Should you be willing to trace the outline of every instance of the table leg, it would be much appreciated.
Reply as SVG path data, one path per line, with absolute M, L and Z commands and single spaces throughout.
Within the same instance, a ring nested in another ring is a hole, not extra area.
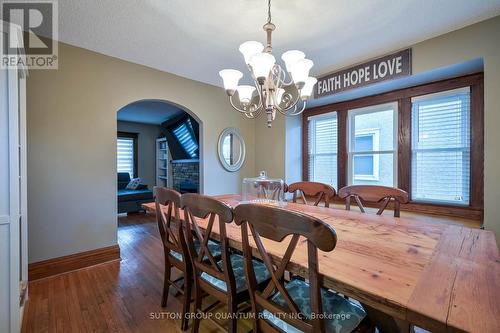
M 377 326 L 381 332 L 388 333 L 413 333 L 413 329 L 409 322 L 400 319 L 394 318 L 374 308 L 364 304 L 362 304 L 371 322 Z

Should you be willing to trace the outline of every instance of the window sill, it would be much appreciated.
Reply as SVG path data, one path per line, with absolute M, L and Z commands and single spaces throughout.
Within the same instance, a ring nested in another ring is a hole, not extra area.
M 376 181 L 379 181 L 379 177 L 374 175 L 355 175 L 354 178 L 355 182 L 357 180 Z
M 446 216 L 471 220 L 473 224 L 477 224 L 477 227 L 481 227 L 483 219 L 483 208 L 466 206 L 462 206 L 438 204 L 424 203 L 411 201 L 407 204 L 401 204 L 401 211 L 411 212 L 441 216 Z M 366 202 L 364 205 L 371 208 L 377 208 L 381 205 L 377 203 Z M 335 196 L 334 202 L 344 204 L 345 201 Z M 393 210 L 393 205 L 391 202 L 386 209 Z M 352 201 L 351 205 L 355 206 L 356 204 Z

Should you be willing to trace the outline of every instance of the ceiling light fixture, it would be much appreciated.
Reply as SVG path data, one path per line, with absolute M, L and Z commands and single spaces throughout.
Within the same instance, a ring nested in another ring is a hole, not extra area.
M 240 71 L 232 69 L 224 69 L 219 72 L 231 104 L 234 109 L 242 113 L 247 117 L 252 119 L 258 117 L 264 110 L 267 116 L 267 126 L 270 127 L 276 115 L 276 111 L 286 116 L 299 115 L 305 109 L 306 101 L 312 94 L 313 88 L 318 79 L 309 76 L 309 72 L 313 65 L 312 61 L 306 58 L 303 52 L 296 50 L 287 51 L 281 56 L 286 68 L 285 72 L 272 54 L 271 36 L 276 27 L 271 21 L 271 0 L 268 0 L 268 21 L 263 27 L 267 34 L 267 44 L 265 48 L 262 43 L 255 41 L 247 41 L 240 45 L 239 50 L 243 55 L 248 69 L 254 82 L 254 86 L 244 85 L 238 86 L 239 80 L 244 76 Z M 235 104 L 233 97 L 238 91 L 239 103 Z M 253 92 L 257 92 L 256 97 Z

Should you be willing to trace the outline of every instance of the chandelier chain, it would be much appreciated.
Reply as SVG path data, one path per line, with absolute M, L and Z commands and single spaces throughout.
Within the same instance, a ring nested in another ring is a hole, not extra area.
M 268 19 L 267 23 L 271 23 L 271 0 L 268 0 Z

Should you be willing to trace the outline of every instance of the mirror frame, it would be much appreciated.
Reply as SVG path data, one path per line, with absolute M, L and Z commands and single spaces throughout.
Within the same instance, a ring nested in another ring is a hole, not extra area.
M 219 136 L 218 143 L 217 147 L 219 160 L 225 170 L 232 172 L 238 171 L 242 166 L 245 160 L 246 154 L 246 149 L 245 142 L 243 138 L 238 129 L 233 127 L 229 127 L 224 129 Z M 222 149 L 223 149 L 223 142 L 225 137 L 230 134 L 235 135 L 239 140 L 241 144 L 241 153 L 237 162 L 230 166 L 226 161 L 224 157 Z

